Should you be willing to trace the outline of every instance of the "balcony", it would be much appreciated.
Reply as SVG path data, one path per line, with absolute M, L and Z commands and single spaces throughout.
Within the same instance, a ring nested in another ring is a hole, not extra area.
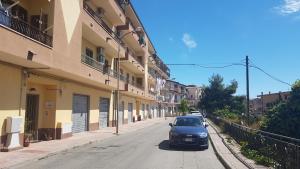
M 150 83 L 153 82 L 151 83 L 155 83 L 156 80 L 156 76 L 154 70 L 150 68 L 148 68 L 148 78 Z
M 85 24 L 83 26 L 83 35 L 88 39 L 95 44 L 101 45 L 109 50 L 112 48 L 112 51 L 110 51 L 112 55 L 117 56 L 118 48 L 119 45 L 121 45 L 120 52 L 120 57 L 125 57 L 125 49 L 118 37 L 108 24 L 104 21 L 90 5 L 85 1 L 84 0 L 83 6 L 84 12 L 85 10 L 86 15 L 84 15 L 82 20 Z M 101 38 L 96 38 L 96 37 L 100 37 Z
M 100 72 L 116 79 L 118 78 L 118 74 L 115 70 L 111 70 L 111 69 L 105 66 L 104 65 L 104 64 L 96 60 L 95 59 L 85 55 L 86 54 L 82 54 L 81 57 L 81 62 Z M 120 80 L 125 81 L 125 79 L 123 75 L 120 75 Z
M 108 32 L 111 36 L 115 37 L 115 35 L 111 28 L 104 22 L 100 16 L 98 16 L 98 14 L 85 2 L 87 1 L 84 1 L 83 6 L 84 9 L 94 20 Z
M 45 32 L 47 31 L 42 31 L 37 28 L 18 18 L 16 18 L 12 16 L 7 15 L 5 12 L 0 10 L 0 26 L 10 29 L 19 33 L 29 38 L 41 43 L 50 47 L 52 47 L 52 36 L 49 35 Z
M 136 74 L 144 74 L 145 72 L 144 63 L 137 57 L 136 56 L 128 47 L 125 54 L 125 58 L 121 58 L 121 61 L 122 65 L 132 72 L 134 72 Z
M 144 90 L 144 87 L 141 85 L 135 84 L 137 83 L 130 82 L 128 83 L 126 83 L 125 86 L 125 91 L 130 92 L 127 94 L 129 94 L 140 97 L 146 97 Z
M 150 90 L 149 89 L 147 96 L 148 98 L 154 101 L 155 99 L 156 101 L 156 93 Z

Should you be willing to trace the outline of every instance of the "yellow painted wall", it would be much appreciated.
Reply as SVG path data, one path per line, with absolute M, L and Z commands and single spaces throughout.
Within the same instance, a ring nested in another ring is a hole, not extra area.
M 1 129 L 0 132 L 0 136 L 6 134 L 5 129 L 6 125 L 5 121 L 8 116 L 19 116 L 20 104 L 20 98 L 21 94 L 20 90 L 21 84 L 21 70 L 17 68 L 6 65 L 0 64 L 0 79 L 2 79 L 0 85 L 0 125 Z M 21 108 L 21 115 L 24 119 L 24 105 L 25 105 L 23 101 L 22 101 Z M 23 133 L 24 131 L 23 124 L 24 124 L 24 120 L 21 128 L 21 132 Z M 22 100 L 24 99 L 24 93 L 23 96 Z
M 95 123 L 99 122 L 99 101 L 100 97 L 109 98 L 110 100 L 111 96 L 111 92 L 109 91 L 105 91 L 98 89 L 91 88 L 77 84 L 76 84 L 69 82 L 64 82 L 63 86 L 62 95 L 57 97 L 57 107 L 56 122 L 71 122 L 72 120 L 72 110 L 73 94 L 78 94 L 85 95 L 89 96 L 90 102 L 90 108 L 89 123 Z
M 131 116 L 136 116 L 136 111 L 135 106 L 136 108 L 135 104 L 136 106 L 136 99 L 132 97 L 123 95 L 121 95 L 120 103 L 123 102 L 124 102 L 124 119 L 128 119 L 128 103 L 132 103 L 133 105 L 133 115 Z

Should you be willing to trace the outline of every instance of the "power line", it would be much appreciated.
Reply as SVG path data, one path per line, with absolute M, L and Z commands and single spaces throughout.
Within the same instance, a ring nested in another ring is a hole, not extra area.
M 167 64 L 165 65 L 174 66 L 195 66 L 203 68 L 214 69 L 218 69 L 230 67 L 235 66 L 245 66 L 245 64 L 239 63 L 234 63 L 230 64 L 221 66 L 206 66 L 198 64 Z
M 167 64 L 165 65 L 174 66 L 194 66 L 203 68 L 212 69 L 220 69 L 236 66 L 245 66 L 246 68 L 246 64 L 243 62 L 247 59 L 244 59 L 240 61 L 243 63 L 233 63 L 221 66 L 207 66 L 199 64 L 190 63 L 176 64 Z M 283 81 L 267 72 L 261 68 L 257 66 L 249 59 L 249 61 L 251 64 L 249 66 L 258 70 L 262 72 L 269 77 L 274 80 L 287 85 L 289 86 L 293 86 L 287 82 Z
M 272 79 L 281 83 L 285 84 L 289 86 L 293 86 L 291 84 L 280 79 L 270 74 L 261 68 L 257 66 L 250 60 L 250 61 L 252 65 L 249 66 L 252 67 L 262 72 L 268 76 Z

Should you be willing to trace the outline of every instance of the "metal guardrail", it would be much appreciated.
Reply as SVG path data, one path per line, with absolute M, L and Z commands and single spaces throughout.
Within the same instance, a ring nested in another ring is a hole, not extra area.
M 250 147 L 258 152 L 268 158 L 269 162 L 273 164 L 274 168 L 279 169 L 300 169 L 300 149 L 299 140 L 276 134 L 258 130 L 253 129 L 230 122 L 220 118 L 209 116 L 210 119 L 238 142 L 247 142 Z
M 53 44 L 52 39 L 53 39 L 52 36 L 49 35 L 44 32 L 39 30 L 39 29 L 34 27 L 26 22 L 21 20 L 22 19 L 15 18 L 6 14 L 5 12 L 0 10 L 0 25 L 2 25 L 20 33 L 24 35 L 40 42 L 48 46 L 52 47 Z

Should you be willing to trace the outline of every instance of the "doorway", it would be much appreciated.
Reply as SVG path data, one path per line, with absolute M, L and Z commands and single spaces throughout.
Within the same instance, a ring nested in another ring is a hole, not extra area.
M 26 99 L 26 104 L 25 121 L 25 134 L 31 135 L 29 137 L 31 141 L 38 140 L 38 123 L 39 105 L 39 95 L 29 94 L 27 94 Z

